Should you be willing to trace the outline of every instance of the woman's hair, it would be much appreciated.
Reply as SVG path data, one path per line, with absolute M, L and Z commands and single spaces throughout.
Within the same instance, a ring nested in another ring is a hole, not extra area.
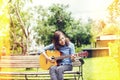
M 65 45 L 69 46 L 67 45 L 69 44 L 69 40 L 62 31 L 58 31 L 58 30 L 54 32 L 53 41 L 54 46 L 55 44 L 55 49 L 57 49 L 57 51 L 60 47 L 59 41 L 60 35 L 63 35 L 65 38 Z

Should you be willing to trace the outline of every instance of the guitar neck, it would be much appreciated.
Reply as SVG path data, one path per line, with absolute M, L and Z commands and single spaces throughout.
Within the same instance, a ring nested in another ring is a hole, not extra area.
M 65 56 L 55 57 L 55 60 L 60 60 L 66 58 L 70 58 L 71 56 L 72 55 L 67 55 Z
M 88 52 L 87 51 L 83 51 L 85 52 L 81 52 L 73 55 L 76 56 L 83 57 L 88 56 Z M 63 56 L 55 57 L 56 60 L 58 60 L 66 58 L 70 58 L 72 56 L 70 55 L 67 55 Z

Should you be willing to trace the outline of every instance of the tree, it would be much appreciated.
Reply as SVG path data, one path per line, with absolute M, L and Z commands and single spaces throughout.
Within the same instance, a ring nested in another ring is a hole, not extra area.
M 10 36 L 9 31 L 10 31 L 9 24 L 10 20 L 8 16 L 9 16 L 8 11 L 8 4 L 7 6 L 8 0 L 4 1 L 5 0 L 0 0 L 0 55 L 1 57 L 2 53 L 7 53 L 4 55 L 9 55 L 10 51 L 10 41 L 9 40 Z
M 25 2 L 27 1 L 12 0 L 10 0 L 9 3 L 9 9 L 10 23 L 10 28 L 11 40 L 10 38 L 11 42 L 11 51 L 12 49 L 14 54 L 14 50 L 18 50 L 19 51 L 15 53 L 17 53 L 21 52 L 22 49 L 22 54 L 26 55 L 24 54 L 26 54 L 29 40 L 30 30 L 29 31 L 30 27 L 31 14 L 28 14 L 30 13 L 24 11 L 23 9 L 25 5 Z
M 50 14 L 48 18 L 48 23 L 50 26 L 53 25 L 55 26 L 57 30 L 67 31 L 66 30 L 66 28 L 70 26 L 73 20 L 73 18 L 71 16 L 71 12 L 67 11 L 67 8 L 70 6 L 66 5 L 54 4 L 53 5 L 49 7 L 50 13 Z
M 48 10 L 43 8 L 42 6 L 35 6 L 34 10 L 36 14 L 36 20 L 35 18 L 36 24 L 36 26 L 34 27 L 36 34 L 37 32 L 36 37 L 36 41 L 38 45 L 45 45 L 50 43 L 51 41 L 51 36 L 53 32 L 54 32 L 56 28 L 53 26 L 49 26 L 47 21 L 48 19 Z
M 90 30 L 90 26 L 91 28 L 90 24 L 87 24 L 89 23 L 83 25 L 81 21 L 80 23 L 80 20 L 76 20 L 71 16 L 71 12 L 67 11 L 67 8 L 70 6 L 66 5 L 54 4 L 53 5 L 49 7 L 49 13 L 50 11 L 48 18 L 46 25 L 47 24 L 50 26 L 55 27 L 56 30 L 62 30 L 72 41 L 73 42 L 77 45 L 75 46 L 81 46 L 81 44 L 90 44 L 90 40 L 92 36 L 91 37 Z
M 105 31 L 110 33 L 110 30 L 112 34 L 117 34 L 117 35 L 120 35 L 120 0 L 115 0 L 108 6 L 108 13 L 109 13 L 108 20 L 109 21 L 107 26 L 108 28 L 105 29 Z M 108 32 L 107 29 L 109 30 Z M 113 31 L 114 30 L 114 31 Z M 113 32 L 113 33 L 112 32 Z
M 114 0 L 108 7 L 109 17 L 109 21 L 112 23 L 120 23 L 119 21 L 120 19 L 120 0 Z
M 71 41 L 75 43 L 77 47 L 81 47 L 82 45 L 86 45 L 91 43 L 92 34 L 91 33 L 91 23 L 89 20 L 87 24 L 87 22 L 85 23 L 84 24 L 81 20 L 77 21 L 74 20 L 72 24 L 72 26 L 67 28 L 66 31 L 71 40 Z

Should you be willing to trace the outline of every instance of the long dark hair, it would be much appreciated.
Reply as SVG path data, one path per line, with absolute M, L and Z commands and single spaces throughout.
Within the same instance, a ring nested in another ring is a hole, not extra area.
M 59 40 L 61 34 L 62 35 L 65 37 L 65 45 L 69 46 L 68 45 L 70 41 L 69 38 L 67 38 L 63 32 L 58 30 L 54 32 L 53 41 L 54 46 L 55 44 L 55 49 L 59 50 L 58 49 L 62 46 L 59 44 Z

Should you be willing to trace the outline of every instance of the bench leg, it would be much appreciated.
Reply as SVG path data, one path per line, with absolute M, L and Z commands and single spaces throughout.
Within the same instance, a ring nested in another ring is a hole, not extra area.
M 74 80 L 76 80 L 76 75 L 74 73 Z
M 82 80 L 83 80 L 83 66 L 81 66 L 81 74 L 80 75 Z M 80 78 L 80 77 L 79 76 L 79 78 Z
M 82 80 L 83 80 L 83 66 L 81 66 L 81 76 Z
M 28 80 L 27 75 L 25 75 L 25 80 Z
M 36 68 L 37 70 L 38 73 L 39 68 Z M 36 73 L 36 78 L 38 76 Z
M 83 80 L 82 71 L 81 73 L 75 74 L 74 75 L 74 80 L 79 80 Z M 81 78 L 82 79 L 80 79 L 80 78 Z
M 78 77 L 78 80 L 80 79 L 80 74 Z

